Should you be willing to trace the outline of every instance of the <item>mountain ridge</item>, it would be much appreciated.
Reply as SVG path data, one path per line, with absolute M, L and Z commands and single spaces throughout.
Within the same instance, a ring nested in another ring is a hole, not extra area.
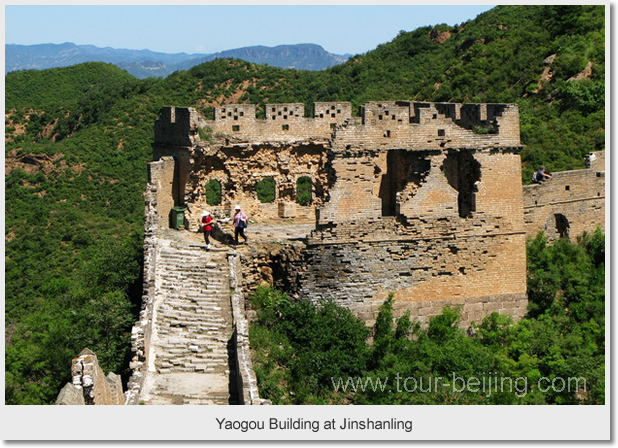
M 5 74 L 22 70 L 39 70 L 65 67 L 86 62 L 104 62 L 113 64 L 126 70 L 134 76 L 141 79 L 152 77 L 165 77 L 175 71 L 189 69 L 199 64 L 221 58 L 239 59 L 254 63 L 265 64 L 281 68 L 291 68 L 303 70 L 318 71 L 343 63 L 348 59 L 349 55 L 339 55 L 328 52 L 320 45 L 308 43 L 283 45 L 271 47 L 261 45 L 232 49 L 214 53 L 169 53 L 157 52 L 147 49 L 137 50 L 108 47 L 99 47 L 92 45 L 80 45 L 69 42 L 59 44 L 46 43 L 33 45 L 5 44 Z

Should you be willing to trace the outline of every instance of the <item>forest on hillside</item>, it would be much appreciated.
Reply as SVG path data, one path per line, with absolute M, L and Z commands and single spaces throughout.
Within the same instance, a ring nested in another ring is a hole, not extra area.
M 313 101 L 350 101 L 356 106 L 372 100 L 407 100 L 467 102 L 510 102 L 519 104 L 523 149 L 522 157 L 524 182 L 541 162 L 553 171 L 583 168 L 583 157 L 587 152 L 605 149 L 605 6 L 554 6 L 499 6 L 468 22 L 452 26 L 442 24 L 399 33 L 393 40 L 338 66 L 319 72 L 287 70 L 232 60 L 218 60 L 173 73 L 164 79 L 138 79 L 110 64 L 88 63 L 60 69 L 14 72 L 5 76 L 5 396 L 6 404 L 51 404 L 64 383 L 70 380 L 70 362 L 85 346 L 96 352 L 104 369 L 127 375 L 131 329 L 140 308 L 143 224 L 143 195 L 155 121 L 162 105 L 193 106 L 209 117 L 214 106 L 235 101 L 245 103 L 304 102 L 309 113 Z M 594 305 L 594 325 L 603 326 L 598 305 Z M 603 350 L 597 339 L 591 353 L 598 357 Z M 532 303 L 548 301 L 548 295 Z

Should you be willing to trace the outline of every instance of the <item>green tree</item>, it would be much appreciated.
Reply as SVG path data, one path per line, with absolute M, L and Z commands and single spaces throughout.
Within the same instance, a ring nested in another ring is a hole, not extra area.
M 220 205 L 222 197 L 222 192 L 221 183 L 216 179 L 210 179 L 205 186 L 205 192 L 206 200 L 207 204 L 215 206 Z
M 257 196 L 261 203 L 269 203 L 275 201 L 275 186 L 276 188 L 275 180 L 271 177 L 266 177 L 257 182 L 256 187 Z
M 310 204 L 312 200 L 312 183 L 311 178 L 306 176 L 302 176 L 297 179 L 296 194 L 296 202 L 300 205 L 305 206 Z

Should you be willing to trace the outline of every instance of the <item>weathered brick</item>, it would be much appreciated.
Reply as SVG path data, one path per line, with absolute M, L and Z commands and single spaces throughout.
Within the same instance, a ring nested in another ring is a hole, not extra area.
M 483 313 L 503 310 L 521 318 L 526 306 L 526 232 L 536 232 L 561 212 L 569 219 L 572 235 L 604 220 L 604 164 L 599 153 L 589 169 L 556 174 L 548 184 L 521 188 L 521 149 L 518 108 L 511 104 L 471 104 L 400 102 L 369 102 L 361 108 L 361 117 L 352 117 L 350 102 L 315 103 L 312 118 L 306 117 L 301 103 L 267 104 L 263 119 L 257 119 L 255 105 L 226 105 L 215 107 L 214 120 L 206 120 L 192 108 L 164 108 L 156 125 L 151 176 L 152 189 L 146 206 L 157 208 L 160 226 L 166 224 L 172 206 L 185 203 L 190 227 L 204 208 L 227 217 L 235 204 L 240 204 L 255 219 L 295 218 L 317 223 L 303 251 L 283 267 L 295 281 L 294 289 L 305 299 L 333 299 L 370 322 L 390 291 L 395 293 L 395 315 L 411 310 L 418 321 L 441 312 L 444 305 L 463 305 L 462 325 Z M 253 187 L 264 176 L 275 179 L 277 199 L 271 204 L 260 203 Z M 310 206 L 295 205 L 297 180 L 304 175 L 311 179 L 314 194 Z M 205 204 L 204 184 L 212 178 L 222 184 L 224 201 L 219 207 Z M 199 140 L 199 130 L 209 127 L 217 137 L 212 143 Z M 496 121 L 495 133 L 478 134 L 470 130 L 475 126 L 487 126 Z M 576 216 L 581 218 L 581 225 L 570 219 Z

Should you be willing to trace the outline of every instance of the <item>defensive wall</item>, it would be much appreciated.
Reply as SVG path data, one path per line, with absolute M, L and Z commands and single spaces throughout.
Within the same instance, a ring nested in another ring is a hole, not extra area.
M 151 339 L 159 230 L 173 226 L 174 207 L 185 207 L 186 229 L 195 230 L 200 211 L 209 210 L 218 218 L 230 217 L 236 204 L 242 205 L 252 219 L 313 223 L 313 230 L 303 242 L 266 253 L 254 253 L 241 264 L 239 253 L 228 253 L 236 387 L 240 404 L 269 404 L 260 398 L 249 352 L 248 327 L 242 290 L 254 287 L 257 280 L 278 281 L 295 297 L 314 301 L 335 300 L 369 324 L 374 322 L 379 306 L 393 293 L 396 317 L 408 311 L 412 320 L 425 323 L 448 305 L 460 307 L 464 327 L 495 311 L 521 319 L 527 310 L 525 238 L 544 230 L 551 239 L 573 236 L 605 226 L 605 152 L 589 153 L 585 169 L 554 173 L 552 179 L 542 184 L 522 187 L 518 112 L 516 105 L 397 102 L 371 102 L 360 108 L 359 116 L 352 116 L 350 103 L 315 103 L 312 117 L 305 117 L 303 104 L 266 104 L 263 119 L 256 118 L 256 105 L 228 105 L 215 108 L 214 120 L 207 120 L 191 108 L 163 107 L 155 128 L 154 161 L 149 164 L 149 182 L 146 192 L 144 295 L 140 320 L 133 328 L 133 373 L 123 400 L 120 379 L 112 373 L 105 377 L 93 353 L 86 349 L 72 362 L 73 381 L 62 390 L 55 404 L 137 404 L 148 372 Z M 260 203 L 255 190 L 256 183 L 267 176 L 276 182 L 276 199 L 271 203 Z M 296 180 L 302 176 L 311 179 L 312 201 L 304 207 L 296 203 Z M 223 201 L 218 206 L 206 203 L 203 185 L 213 178 L 221 184 Z
M 410 310 L 414 320 L 425 321 L 449 304 L 462 307 L 462 326 L 481 319 L 495 310 L 520 318 L 526 311 L 525 233 L 523 217 L 518 109 L 514 104 L 463 104 L 396 101 L 368 103 L 361 107 L 358 116 L 352 116 L 350 103 L 316 103 L 311 117 L 305 117 L 303 104 L 265 104 L 263 119 L 256 118 L 256 105 L 227 105 L 215 108 L 214 120 L 206 120 L 191 108 L 164 108 L 157 122 L 153 147 L 155 161 L 173 158 L 173 166 L 159 173 L 167 186 L 158 201 L 163 225 L 173 206 L 187 207 L 188 228 L 195 227 L 200 210 L 209 210 L 217 216 L 229 216 L 237 203 L 255 220 L 287 219 L 310 220 L 316 224 L 301 258 L 289 264 L 290 288 L 301 297 L 312 300 L 334 299 L 371 324 L 379 306 L 390 293 L 394 293 L 396 315 Z M 261 204 L 255 190 L 258 180 L 270 176 L 276 184 L 275 202 Z M 312 180 L 312 202 L 305 207 L 295 203 L 297 179 L 304 176 Z M 214 178 L 221 184 L 224 199 L 219 206 L 205 203 L 204 184 Z M 209 141 L 203 137 L 206 130 L 215 138 Z
M 179 306 L 164 303 L 173 301 L 171 296 L 190 297 L 192 293 L 182 282 L 172 285 L 171 291 L 165 291 L 161 283 L 161 271 L 165 269 L 160 259 L 163 239 L 162 232 L 169 227 L 166 220 L 162 218 L 159 209 L 169 206 L 173 183 L 174 161 L 170 156 L 149 164 L 149 183 L 145 192 L 144 288 L 140 318 L 132 330 L 132 350 L 133 356 L 130 366 L 132 373 L 125 395 L 125 404 L 134 405 L 143 401 L 146 380 L 156 383 L 156 376 L 165 374 L 175 369 L 198 373 L 203 370 L 197 362 L 209 362 L 208 353 L 212 348 L 206 347 L 205 353 L 200 353 L 199 347 L 193 346 L 189 347 L 194 359 L 180 364 L 167 363 L 156 359 L 153 338 L 156 326 L 171 318 L 171 314 L 164 311 L 166 304 L 175 309 Z M 230 364 L 234 365 L 234 372 L 230 374 L 230 380 L 235 383 L 229 387 L 235 389 L 236 403 L 245 405 L 270 404 L 260 398 L 249 352 L 248 333 L 248 324 L 245 312 L 242 282 L 242 273 L 239 268 L 238 255 L 233 252 L 218 255 L 227 261 L 229 274 L 221 280 L 230 284 L 221 288 L 231 292 L 220 299 L 229 303 L 217 306 L 207 305 L 223 314 L 229 309 L 229 316 L 215 316 L 215 320 L 229 320 L 233 330 L 229 348 Z M 198 306 L 192 304 L 193 313 L 186 314 L 167 323 L 177 327 L 186 327 L 187 331 L 183 333 L 191 341 L 193 331 L 200 326 L 209 326 L 209 322 L 193 322 L 193 316 L 197 315 Z M 207 277 L 193 266 L 183 264 L 176 269 L 196 272 L 194 280 L 204 282 L 197 295 L 205 297 L 213 294 L 206 289 L 206 282 L 215 280 L 213 272 Z M 179 260 L 186 256 L 187 251 L 182 249 L 177 251 Z M 166 241 L 165 250 L 174 252 L 174 245 Z M 210 403 L 207 392 L 200 402 L 194 404 Z M 195 396 L 195 388 L 189 384 L 185 387 Z M 164 338 L 160 334 L 158 338 L 167 343 Z M 195 263 L 203 262 L 196 258 Z
M 586 161 L 587 169 L 559 172 L 553 173 L 551 179 L 540 184 L 528 185 L 524 187 L 524 220 L 527 234 L 534 235 L 543 230 L 550 240 L 565 237 L 576 237 L 585 231 L 592 232 L 597 228 L 605 229 L 605 150 L 588 154 Z

